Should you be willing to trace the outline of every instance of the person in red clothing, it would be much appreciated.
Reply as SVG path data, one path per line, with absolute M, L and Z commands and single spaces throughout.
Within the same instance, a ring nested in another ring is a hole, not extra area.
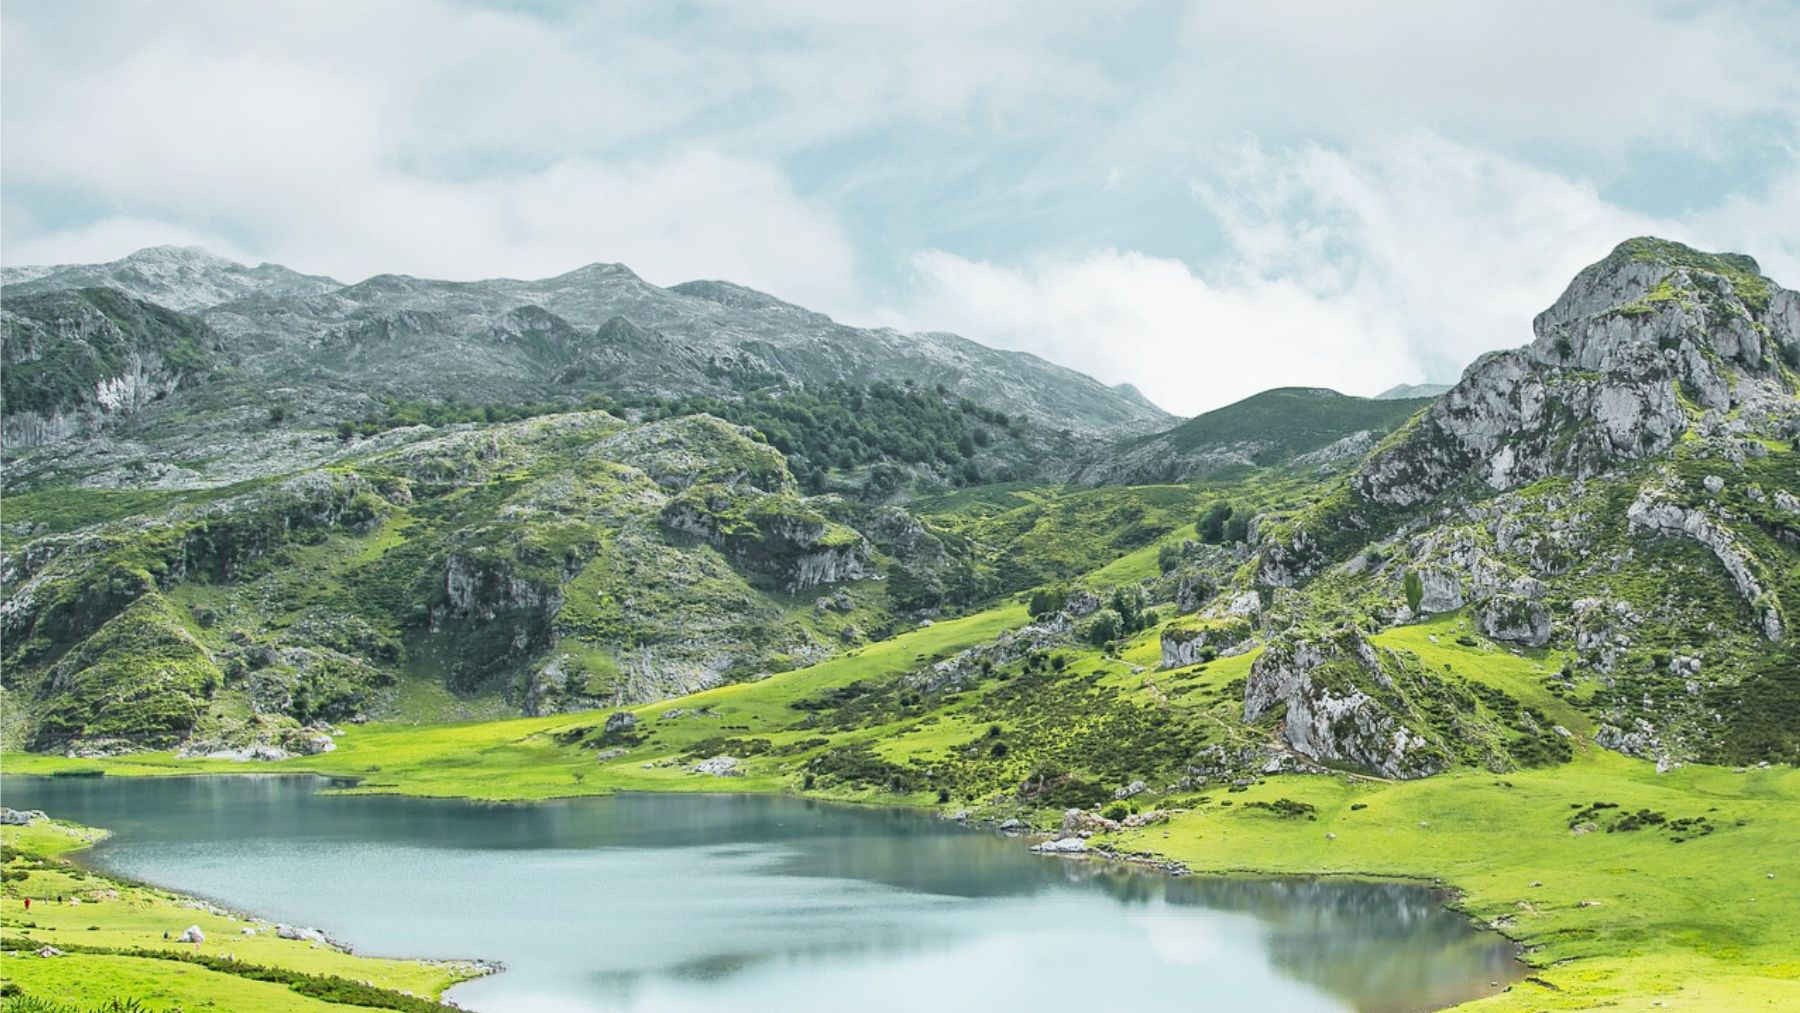
M 24 910 L 28 911 L 30 910 L 31 900 L 28 896 L 24 900 Z

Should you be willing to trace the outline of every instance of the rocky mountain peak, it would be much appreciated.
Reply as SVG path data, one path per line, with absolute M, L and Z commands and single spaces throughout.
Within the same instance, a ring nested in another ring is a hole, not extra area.
M 1485 355 L 1403 436 L 1372 455 L 1352 481 L 1362 497 L 1394 507 L 1427 501 L 1471 472 L 1492 489 L 1510 489 L 1552 475 L 1583 478 L 1664 454 L 1692 430 L 1725 438 L 1790 433 L 1800 426 L 1800 402 L 1795 399 L 1794 370 L 1800 367 L 1800 297 L 1764 277 L 1749 256 L 1700 252 L 1667 240 L 1640 238 L 1624 242 L 1603 260 L 1581 271 L 1560 298 L 1534 320 L 1535 341 L 1524 348 Z
M 135 265 L 141 268 L 154 269 L 158 268 L 171 269 L 213 270 L 242 269 L 245 265 L 217 254 L 201 246 L 165 244 L 141 249 L 122 258 L 118 263 Z
M 1762 371 L 1774 368 L 1773 358 L 1796 339 L 1795 297 L 1762 275 L 1754 259 L 1744 255 L 1704 253 L 1675 242 L 1645 237 L 1620 243 L 1608 257 L 1580 272 L 1558 300 L 1534 320 L 1533 355 L 1539 362 L 1588 370 L 1608 370 L 1647 349 L 1694 355 L 1705 349 L 1741 368 Z
M 262 294 L 310 296 L 337 288 L 342 284 L 328 277 L 307 275 L 279 265 L 264 263 L 252 268 L 198 246 L 163 245 L 145 248 L 110 263 L 6 268 L 0 275 L 10 296 L 94 287 L 112 288 L 139 299 L 184 312 L 197 312 L 235 299 Z

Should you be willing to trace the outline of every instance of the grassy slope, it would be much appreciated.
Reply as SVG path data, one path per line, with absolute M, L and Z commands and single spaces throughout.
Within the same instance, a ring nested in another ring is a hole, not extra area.
M 758 682 L 727 685 L 682 698 L 639 706 L 632 712 L 654 729 L 654 740 L 607 764 L 595 764 L 595 753 L 562 747 L 553 739 L 556 732 L 595 725 L 604 719 L 592 712 L 532 718 L 422 726 L 374 723 L 344 729 L 332 754 L 256 765 L 256 772 L 314 772 L 361 779 L 356 791 L 505 800 L 539 799 L 624 790 L 777 790 L 789 780 L 774 769 L 752 767 L 748 776 L 724 782 L 692 776 L 682 766 L 643 768 L 645 761 L 677 755 L 690 744 L 724 733 L 768 735 L 778 742 L 805 737 L 789 704 L 826 688 L 893 676 L 1026 623 L 1024 607 L 1011 603 L 958 619 L 940 622 L 823 662 Z M 244 773 L 245 765 L 229 761 L 183 760 L 168 752 L 135 754 L 110 760 L 70 760 L 43 754 L 6 754 L 5 770 L 23 774 L 102 770 L 116 776 L 180 773 Z M 682 721 L 658 721 L 659 715 L 673 709 L 711 707 L 714 717 Z
M 1523 942 L 1539 972 L 1504 995 L 1468 1005 L 1470 1011 L 1523 1011 L 1573 1009 L 1800 1009 L 1800 963 L 1792 943 L 1800 934 L 1800 849 L 1800 770 L 1788 767 L 1742 770 L 1697 765 L 1658 775 L 1650 764 L 1587 746 L 1567 765 L 1501 774 L 1465 770 L 1417 781 L 1392 783 L 1360 778 L 1274 777 L 1230 798 L 1236 805 L 1201 804 L 1157 827 L 1118 835 L 1117 848 L 1152 851 L 1206 872 L 1320 873 L 1438 879 L 1461 890 L 1469 913 Z M 1506 689 L 1583 735 L 1589 725 L 1573 707 L 1543 691 L 1539 679 L 1557 667 L 1549 657 L 1516 657 L 1504 650 L 1455 644 L 1450 620 L 1381 633 L 1376 643 L 1413 650 L 1435 667 L 1448 663 L 1465 676 Z M 1679 818 L 1707 815 L 1719 831 L 1680 842 L 1665 830 L 1572 834 L 1568 821 L 1579 808 L 1600 801 L 1617 803 L 1623 813 L 1645 808 Z M 1284 819 L 1244 808 L 1244 802 L 1287 798 L 1317 806 L 1316 819 Z
M 1290 387 L 1267 390 L 1189 420 L 1155 438 L 1167 440 L 1176 450 L 1185 451 L 1200 447 L 1225 447 L 1248 442 L 1270 443 L 1269 458 L 1314 450 L 1365 428 L 1381 433 L 1392 429 L 1430 402 L 1431 398 L 1380 400 L 1354 397 L 1323 389 Z
M 1695 768 L 1658 776 L 1647 764 L 1596 751 L 1560 768 L 1496 775 L 1467 771 L 1400 784 L 1307 777 L 1275 777 L 1236 797 L 1235 807 L 1203 806 L 1176 816 L 1168 826 L 1119 836 L 1119 847 L 1149 849 L 1203 871 L 1437 877 L 1464 892 L 1466 910 L 1525 943 L 1538 974 L 1500 997 L 1469 1005 L 1471 1010 L 1667 1009 L 1800 1009 L 1800 964 L 1792 944 L 1800 935 L 1800 903 L 1793 885 L 1800 877 L 1800 774 L 1790 768 L 1739 774 L 1720 768 Z M 1725 829 L 1678 845 L 1664 832 L 1571 834 L 1567 825 L 1571 807 L 1604 800 L 1686 816 L 1707 813 Z M 1244 801 L 1284 797 L 1317 806 L 1317 821 L 1281 819 L 1241 807 Z
M 1800 966 L 1790 942 L 1800 935 L 1800 852 L 1800 770 L 1691 767 L 1659 775 L 1647 764 L 1584 745 L 1569 765 L 1499 775 L 1467 770 L 1404 784 L 1349 777 L 1272 777 L 1242 792 L 1176 799 L 1187 808 L 1166 824 L 1119 836 L 1114 845 L 1177 859 L 1197 870 L 1368 875 L 1439 879 L 1463 891 L 1468 911 L 1526 943 L 1538 973 L 1505 995 L 1470 1007 L 1483 1010 L 1618 1008 L 1790 1008 L 1800 1001 Z M 443 726 L 368 726 L 347 730 L 331 755 L 257 766 L 257 770 L 304 769 L 365 778 L 356 790 L 501 799 L 531 799 L 619 790 L 796 790 L 805 753 L 750 760 L 747 776 L 726 780 L 692 774 L 677 757 L 694 742 L 718 734 L 763 736 L 780 745 L 810 736 L 789 704 L 830 687 L 894 676 L 1025 621 L 1017 605 L 923 628 L 818 666 L 636 709 L 651 738 L 619 757 L 596 764 L 593 752 L 557 745 L 553 733 L 598 723 L 595 713 Z M 1484 642 L 1471 647 L 1455 641 L 1465 621 L 1449 618 L 1379 634 L 1375 640 L 1541 707 L 1586 743 L 1591 726 L 1575 708 L 1543 688 L 1561 657 L 1543 651 L 1521 656 Z M 1092 669 L 1091 679 L 1181 708 L 1218 708 L 1218 689 L 1246 673 L 1253 655 L 1222 659 L 1194 673 L 1132 672 L 1155 661 L 1155 632 L 1134 637 L 1115 660 L 1077 651 L 1069 668 Z M 868 739 L 889 759 L 934 756 L 980 732 L 961 700 L 919 718 L 841 732 L 834 743 Z M 1577 807 L 1601 801 L 1664 812 L 1671 819 L 1707 815 L 1719 831 L 1679 843 L 1667 829 L 1574 834 L 1568 824 Z M 147 755 L 101 762 L 9 755 L 9 771 L 93 768 L 124 775 L 243 770 L 244 766 Z M 1317 806 L 1316 819 L 1282 819 L 1242 803 L 1288 797 Z M 931 806 L 932 796 L 861 792 L 848 798 Z M 713 717 L 661 719 L 663 711 L 712 707 Z M 1118 564 L 1121 576 L 1138 568 L 1135 558 Z
M 144 948 L 179 954 L 193 953 L 193 947 L 163 939 L 165 932 L 176 936 L 189 925 L 199 925 L 208 938 L 201 951 L 215 957 L 229 954 L 244 963 L 365 982 L 386 990 L 436 997 L 448 987 L 475 975 L 474 965 L 352 956 L 312 942 L 278 939 L 269 923 L 210 913 L 176 894 L 109 878 L 69 864 L 67 856 L 101 836 L 101 832 L 71 824 L 39 820 L 28 827 L 0 827 L 0 839 L 6 847 L 8 878 L 0 899 L 0 930 L 5 937 L 65 948 L 76 946 L 122 951 Z M 27 994 L 83 1004 L 99 1004 L 116 997 L 135 997 L 155 1008 L 193 1007 L 305 1013 L 346 1008 L 301 994 L 282 984 L 253 980 L 194 964 L 116 953 L 70 952 L 60 957 L 8 956 L 1 978 L 15 983 Z M 56 903 L 58 897 L 80 897 L 81 904 Z M 247 936 L 241 930 L 254 924 L 259 934 Z M 29 913 L 23 909 L 26 896 L 34 899 Z

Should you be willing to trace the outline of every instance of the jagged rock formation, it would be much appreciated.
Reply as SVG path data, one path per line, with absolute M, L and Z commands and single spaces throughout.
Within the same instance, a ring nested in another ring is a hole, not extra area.
M 1497 594 L 1484 601 L 1477 612 L 1477 624 L 1483 633 L 1493 639 L 1521 644 L 1532 647 L 1543 647 L 1551 640 L 1552 630 L 1549 609 L 1544 603 L 1509 594 Z
M 1766 280 L 1747 256 L 1702 254 L 1661 240 L 1622 243 L 1607 259 L 1584 270 L 1552 307 L 1534 321 L 1535 341 L 1527 348 L 1485 355 L 1412 426 L 1370 458 L 1352 480 L 1357 494 L 1374 504 L 1405 508 L 1427 501 L 1467 474 L 1503 491 L 1551 475 L 1587 477 L 1664 454 L 1710 412 L 1735 413 L 1725 431 L 1791 431 L 1800 421 L 1788 375 L 1800 359 L 1800 297 Z
M 1800 426 L 1800 297 L 1763 277 L 1749 257 L 1701 253 L 1661 240 L 1631 240 L 1579 275 L 1557 302 L 1537 318 L 1531 346 L 1482 356 L 1455 386 L 1375 448 L 1336 489 L 1305 509 L 1262 520 L 1248 580 L 1293 609 L 1360 596 L 1371 618 L 1389 623 L 1468 608 L 1476 629 L 1493 640 L 1529 648 L 1566 645 L 1599 680 L 1605 746 L 1667 758 L 1729 754 L 1751 738 L 1768 742 L 1766 700 L 1786 701 L 1796 661 L 1784 643 L 1800 530 L 1781 506 L 1796 481 L 1789 447 Z M 1659 688 L 1670 677 L 1681 680 L 1674 698 Z M 1306 738 L 1308 749 L 1347 750 Z
M 879 380 L 946 386 L 957 395 L 1058 428 L 1137 430 L 1166 423 L 1169 417 L 1130 387 L 1113 388 L 1025 353 L 994 350 L 954 335 L 856 328 L 749 289 L 714 280 L 662 288 L 646 282 L 621 265 L 595 264 L 548 279 L 448 282 L 385 274 L 349 285 L 271 265 L 249 268 L 199 250 L 159 247 L 110 264 L 6 269 L 7 298 L 101 285 L 195 315 L 217 333 L 245 373 L 272 385 L 304 383 L 411 398 L 451 398 L 478 403 L 540 399 L 547 393 L 605 392 L 663 396 L 735 392 L 778 384 L 868 383 Z
M 1763 564 L 1729 527 L 1702 508 L 1685 508 L 1671 498 L 1667 486 L 1647 483 L 1633 502 L 1627 515 L 1633 531 L 1690 538 L 1710 550 L 1727 572 L 1743 600 L 1760 614 L 1762 633 L 1771 641 L 1778 642 L 1783 639 L 1785 628 L 1782 604 L 1773 594 Z
M 1422 777 L 1443 770 L 1450 760 L 1447 751 L 1401 721 L 1392 705 L 1383 705 L 1369 691 L 1394 693 L 1394 682 L 1374 648 L 1359 637 L 1352 636 L 1331 641 L 1302 640 L 1272 644 L 1253 664 L 1245 692 L 1244 721 L 1255 722 L 1280 710 L 1277 722 L 1282 741 L 1302 755 L 1321 762 L 1353 765 L 1392 778 Z
M 217 337 L 197 319 L 105 289 L 79 289 L 34 296 L 8 297 L 0 311 L 0 363 L 4 368 L 0 410 L 6 446 L 14 450 L 50 444 L 98 429 L 107 419 L 124 417 L 193 383 L 227 362 Z

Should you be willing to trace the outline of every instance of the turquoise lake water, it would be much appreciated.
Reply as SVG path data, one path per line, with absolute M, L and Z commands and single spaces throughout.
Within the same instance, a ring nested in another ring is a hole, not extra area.
M 483 1013 L 563 1013 L 567 1011 L 1097 1009 L 1395 1013 L 1430 1009 L 1490 993 L 1525 973 L 1509 944 L 1443 908 L 1441 895 L 1419 886 L 1322 881 L 1178 878 L 1096 862 L 1032 855 L 1021 842 L 907 812 L 765 796 L 630 795 L 519 806 L 329 794 L 324 780 L 302 777 L 7 779 L 0 786 L 6 804 L 111 829 L 115 835 L 83 859 L 98 868 L 198 895 L 275 920 L 324 929 L 362 953 L 498 960 L 507 971 L 451 990 L 450 999 Z

